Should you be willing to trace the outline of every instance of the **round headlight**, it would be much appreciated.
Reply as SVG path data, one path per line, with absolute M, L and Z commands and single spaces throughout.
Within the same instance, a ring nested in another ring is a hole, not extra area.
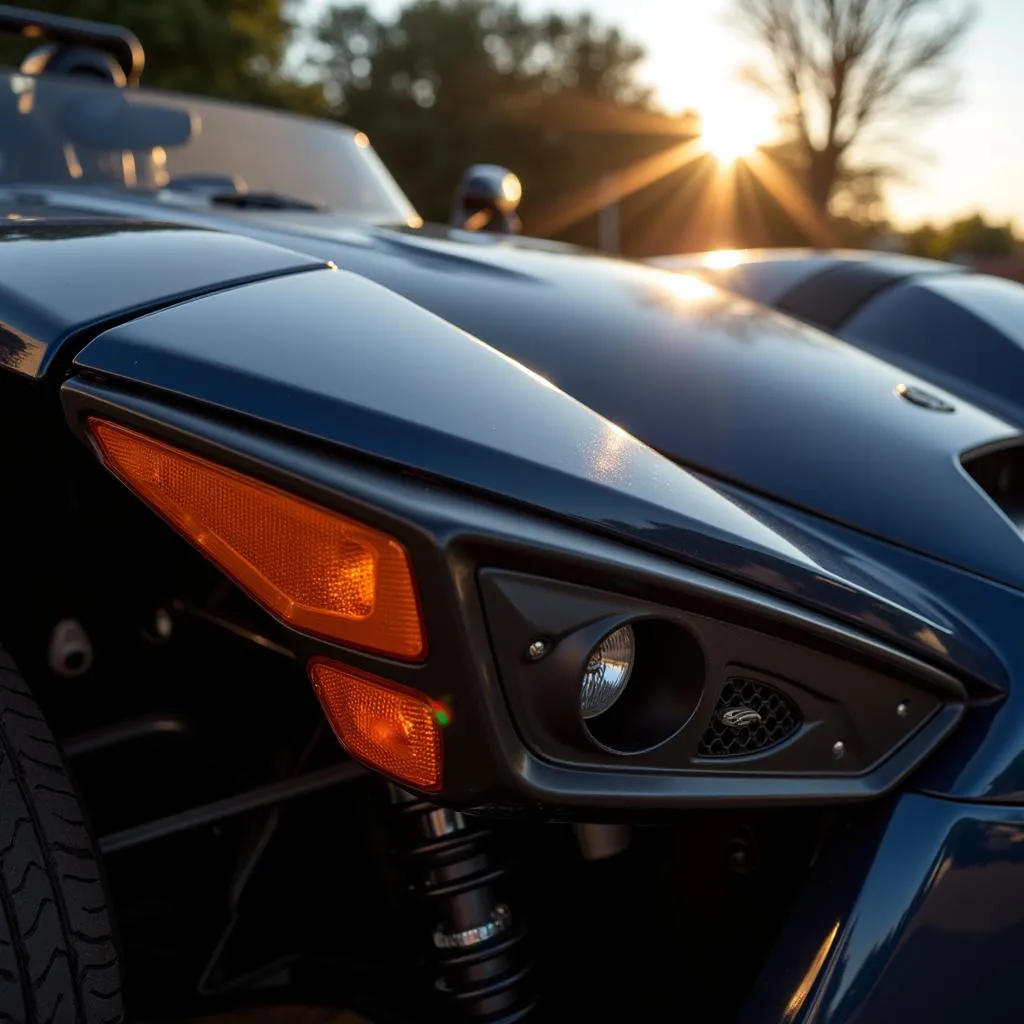
M 625 690 L 634 664 L 635 650 L 634 632 L 632 626 L 626 625 L 606 636 L 591 653 L 582 680 L 580 694 L 581 713 L 585 719 L 592 719 L 605 712 L 614 704 Z

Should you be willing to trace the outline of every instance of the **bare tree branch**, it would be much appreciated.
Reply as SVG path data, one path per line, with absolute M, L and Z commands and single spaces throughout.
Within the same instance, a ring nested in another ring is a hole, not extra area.
M 824 212 L 838 182 L 851 177 L 851 153 L 880 125 L 919 119 L 951 103 L 954 97 L 949 64 L 975 18 L 972 0 L 733 0 L 733 9 L 744 29 L 769 59 L 762 65 L 743 69 L 744 78 L 778 99 L 787 120 L 791 123 L 804 160 L 810 195 Z

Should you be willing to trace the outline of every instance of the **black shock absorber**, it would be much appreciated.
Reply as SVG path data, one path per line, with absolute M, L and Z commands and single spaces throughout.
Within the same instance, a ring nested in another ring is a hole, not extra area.
M 421 899 L 427 918 L 436 997 L 447 1006 L 449 1019 L 484 1024 L 508 1024 L 525 1019 L 535 1007 L 535 996 L 529 983 L 532 965 L 524 922 L 500 896 L 507 865 L 498 855 L 494 834 L 466 820 L 461 813 L 436 806 L 392 785 L 391 799 L 398 811 L 402 834 L 402 854 L 412 887 Z

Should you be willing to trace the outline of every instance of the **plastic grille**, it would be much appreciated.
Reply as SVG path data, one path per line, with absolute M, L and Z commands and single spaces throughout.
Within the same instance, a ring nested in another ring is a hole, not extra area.
M 743 679 L 729 679 L 723 688 L 711 721 L 700 742 L 697 752 L 700 757 L 734 757 L 758 753 L 780 743 L 795 733 L 800 724 L 799 714 L 794 704 L 781 692 L 758 681 Z M 731 709 L 748 709 L 759 717 L 743 724 L 731 724 L 723 720 L 723 714 Z

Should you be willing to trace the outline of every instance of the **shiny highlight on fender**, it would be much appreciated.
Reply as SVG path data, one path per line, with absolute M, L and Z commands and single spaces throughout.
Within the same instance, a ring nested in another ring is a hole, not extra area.
M 426 647 L 411 564 L 403 546 L 389 536 L 267 484 L 117 424 L 91 417 L 87 425 L 108 468 L 124 483 L 270 612 L 295 629 L 329 640 L 414 661 L 424 658 Z

